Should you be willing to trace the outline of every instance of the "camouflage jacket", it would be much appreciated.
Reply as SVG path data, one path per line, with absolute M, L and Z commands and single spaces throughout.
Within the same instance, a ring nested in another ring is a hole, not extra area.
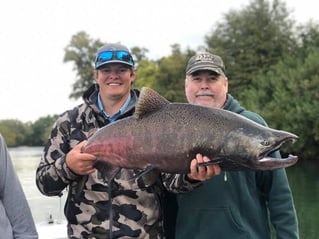
M 66 154 L 76 145 L 87 138 L 96 129 L 108 124 L 109 120 L 105 119 L 97 106 L 98 88 L 94 85 L 83 95 L 84 103 L 62 114 L 55 123 L 43 153 L 36 175 L 37 188 L 46 196 L 58 196 L 64 189 L 68 188 L 68 195 L 64 210 L 68 223 L 68 237 L 73 239 L 78 238 L 93 238 L 97 239 L 114 238 L 165 238 L 163 230 L 163 218 L 161 206 L 164 189 L 163 179 L 167 189 L 177 191 L 187 191 L 198 185 L 189 183 L 183 176 L 179 177 L 175 175 L 166 174 L 156 175 L 156 180 L 152 179 L 152 184 L 147 177 L 141 177 L 134 181 L 130 179 L 140 171 L 136 170 L 122 169 L 110 185 L 102 178 L 98 172 L 83 177 L 72 172 L 65 163 Z M 120 118 L 132 115 L 135 109 L 135 104 L 139 95 L 138 90 L 131 90 L 131 103 L 127 110 Z M 110 235 L 110 222 L 109 218 L 110 212 L 112 216 L 111 225 L 112 229 Z M 111 205 L 108 191 L 109 185 L 111 189 Z

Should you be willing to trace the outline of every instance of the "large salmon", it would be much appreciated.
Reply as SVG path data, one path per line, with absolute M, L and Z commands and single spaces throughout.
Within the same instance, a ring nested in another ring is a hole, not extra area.
M 218 163 L 223 170 L 271 170 L 290 166 L 297 163 L 298 157 L 290 155 L 284 159 L 272 158 L 267 155 L 280 148 L 282 144 L 288 141 L 296 141 L 299 137 L 289 132 L 267 128 L 237 114 L 225 110 L 183 103 L 171 103 L 152 89 L 144 87 L 141 92 L 134 115 L 110 124 L 96 131 L 88 140 L 87 144 L 83 147 L 83 151 L 98 156 L 95 166 L 109 178 L 113 178 L 120 168 L 124 168 L 148 170 L 155 169 L 163 172 L 174 173 L 185 173 L 189 171 L 190 162 L 195 156 L 197 152 L 212 158 L 212 163 Z

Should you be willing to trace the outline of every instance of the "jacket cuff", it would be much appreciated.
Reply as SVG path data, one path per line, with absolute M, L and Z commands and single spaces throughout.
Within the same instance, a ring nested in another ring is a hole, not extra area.
M 188 188 L 195 188 L 201 185 L 202 183 L 202 181 L 190 179 L 187 175 L 188 174 L 186 174 L 182 176 L 182 181 L 184 185 Z
M 67 179 L 73 181 L 79 178 L 80 177 L 82 176 L 78 174 L 77 174 L 74 172 L 68 167 L 65 159 L 67 158 L 65 156 L 61 158 L 56 161 L 56 163 L 60 165 L 60 166 L 56 168 L 60 168 L 62 176 Z

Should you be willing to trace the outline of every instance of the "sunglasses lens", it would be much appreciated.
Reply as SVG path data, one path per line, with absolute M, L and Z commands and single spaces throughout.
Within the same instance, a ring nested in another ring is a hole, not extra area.
M 104 51 L 106 52 L 101 52 L 98 56 L 96 60 L 96 68 L 97 68 L 103 63 L 107 61 L 110 61 L 113 57 L 113 52 L 111 51 Z
M 103 62 L 111 60 L 113 56 L 113 53 L 110 51 L 106 52 L 104 52 L 100 53 L 99 58 L 98 56 L 98 61 L 102 63 Z
M 132 66 L 134 66 L 134 62 L 131 55 L 128 52 L 124 51 L 104 51 L 106 52 L 101 52 L 97 58 L 96 63 L 96 68 L 97 68 L 103 63 L 108 62 L 106 61 L 116 60 L 125 62 L 131 65 Z M 113 56 L 114 53 L 114 58 Z
M 131 64 L 132 63 L 132 59 L 130 54 L 128 52 L 122 51 L 117 51 L 116 54 L 117 59 L 123 61 L 127 62 Z

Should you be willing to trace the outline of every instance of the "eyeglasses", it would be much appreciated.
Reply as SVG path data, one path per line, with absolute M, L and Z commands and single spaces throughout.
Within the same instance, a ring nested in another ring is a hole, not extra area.
M 134 62 L 132 57 L 129 52 L 123 51 L 106 51 L 99 53 L 95 61 L 95 68 L 97 68 L 104 63 L 110 61 L 118 62 L 122 62 L 128 64 L 132 66 L 134 66 Z

